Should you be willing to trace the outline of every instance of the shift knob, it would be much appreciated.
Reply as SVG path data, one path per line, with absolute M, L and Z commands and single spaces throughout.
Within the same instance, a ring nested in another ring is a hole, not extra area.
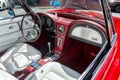
M 48 42 L 49 53 L 51 53 L 51 44 L 52 43 Z

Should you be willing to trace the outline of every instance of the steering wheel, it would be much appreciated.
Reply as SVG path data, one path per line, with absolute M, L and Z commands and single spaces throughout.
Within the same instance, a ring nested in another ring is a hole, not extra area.
M 42 29 L 41 19 L 39 17 L 36 13 L 27 13 L 27 14 L 24 15 L 22 19 L 21 24 L 20 30 L 24 39 L 29 42 L 34 42 L 40 37 Z M 32 18 L 31 16 L 33 14 Z

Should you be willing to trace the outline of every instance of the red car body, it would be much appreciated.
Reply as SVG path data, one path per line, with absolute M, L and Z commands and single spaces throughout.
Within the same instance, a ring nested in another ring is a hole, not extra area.
M 119 43 L 120 39 L 120 17 L 112 16 L 113 21 L 114 25 L 113 23 L 116 32 L 115 33 L 116 37 L 113 39 L 114 41 L 112 44 L 112 45 L 107 53 L 108 53 L 105 57 L 104 61 L 103 61 L 102 65 L 99 65 L 100 67 L 97 71 L 95 75 L 94 76 L 93 80 L 119 80 L 120 78 L 120 41 Z M 62 9 L 50 11 L 52 14 L 52 12 L 55 13 L 55 12 L 58 13 L 56 12 L 61 13 L 66 13 L 64 12 L 74 13 L 75 11 L 73 9 L 65 8 L 63 9 Z M 102 15 L 101 14 L 94 12 L 90 11 L 92 12 L 86 12 L 82 11 L 78 14 L 83 13 L 87 16 L 93 16 L 95 18 L 98 16 Z M 64 25 L 68 25 L 70 23 L 68 22 L 74 21 L 74 17 L 76 20 L 76 16 L 70 16 L 72 17 L 68 17 L 72 20 L 67 20 L 67 23 L 64 23 Z M 58 51 L 62 49 L 60 47 L 56 47 L 56 48 Z M 56 22 L 59 18 L 54 17 L 54 18 Z M 61 21 L 65 21 L 65 20 L 61 18 L 60 22 Z M 99 20 L 103 20 L 103 18 L 99 18 Z M 56 25 L 60 25 L 58 22 Z M 66 29 L 68 29 L 67 26 Z M 77 0 L 76 2 L 78 2 Z M 63 4 L 65 4 L 64 2 Z M 94 6 L 93 7 L 94 9 Z
M 68 1 L 62 3 L 62 5 L 65 4 L 62 8 L 54 10 L 46 11 L 48 12 L 37 11 L 37 13 L 34 13 L 30 7 L 22 0 L 20 0 L 21 3 L 23 7 L 29 15 L 22 15 L 16 16 L 11 19 L 12 22 L 13 18 L 17 19 L 21 19 L 17 23 L 21 22 L 21 26 L 19 27 L 21 30 L 23 37 L 26 41 L 30 42 L 25 35 L 23 26 L 24 19 L 25 21 L 25 25 L 29 24 L 27 23 L 32 23 L 32 27 L 35 27 L 31 29 L 33 29 L 38 30 L 39 28 L 41 35 L 34 39 L 34 33 L 32 36 L 33 42 L 28 44 L 33 46 L 37 49 L 42 52 L 42 57 L 38 60 L 37 60 L 35 64 L 37 63 L 37 66 L 32 65 L 25 65 L 25 70 L 24 68 L 19 71 L 12 74 L 15 77 L 19 77 L 19 80 L 30 80 L 27 78 L 39 80 L 41 79 L 45 79 L 46 78 L 41 78 L 49 74 L 49 72 L 44 75 L 44 76 L 35 73 L 41 69 L 40 74 L 45 73 L 43 72 L 47 70 L 41 70 L 45 66 L 50 63 L 55 62 L 59 63 L 68 67 L 69 68 L 65 71 L 63 68 L 63 72 L 69 72 L 64 74 L 77 75 L 70 72 L 69 71 L 70 69 L 74 70 L 81 75 L 78 78 L 69 80 L 119 80 L 120 78 L 120 17 L 114 16 L 112 16 L 112 14 L 110 10 L 109 2 L 106 0 L 66 0 Z M 58 71 L 60 69 L 58 68 L 55 73 L 60 76 L 64 80 L 68 80 L 68 78 L 65 78 L 63 74 Z M 53 73 L 57 67 L 53 66 L 54 67 L 47 67 L 47 69 L 53 70 Z M 60 79 L 58 76 L 58 78 L 52 74 L 52 80 L 54 76 L 55 80 Z M 19 64 L 14 59 L 13 63 Z M 30 20 L 26 17 L 29 17 L 35 20 Z M 29 37 L 29 35 L 30 31 L 29 31 L 27 36 Z M 39 24 L 36 26 L 38 22 L 39 20 Z M 51 79 L 51 78 L 48 78 L 48 80 Z M 31 37 L 30 35 L 30 39 L 31 41 Z M 38 69 L 38 65 L 40 66 Z M 37 77 L 34 75 L 38 75 Z M 51 76 L 47 76 L 47 77 L 51 77 Z M 19 55 L 16 56 L 19 57 Z M 22 74 L 23 76 L 20 75 Z
M 100 67 L 97 72 L 93 75 L 95 77 L 91 79 L 96 80 L 119 80 L 120 78 L 120 41 L 119 43 L 120 39 L 120 35 L 119 37 L 120 33 L 120 18 L 115 16 L 112 16 L 113 21 L 114 25 L 113 23 L 116 32 L 115 33 L 116 37 L 113 39 L 114 43 L 113 41 L 112 45 L 107 53 L 108 53 L 105 57 L 104 61 L 103 61 L 102 65 L 99 65 Z M 59 13 L 64 13 L 66 12 L 71 13 L 76 12 L 72 9 L 66 8 L 63 9 L 50 11 L 52 13 L 53 11 L 53 13 L 57 12 L 56 13 L 58 12 Z M 87 16 L 93 16 L 95 18 L 98 16 L 102 15 L 101 14 L 94 12 L 90 11 L 92 12 L 86 12 L 82 11 L 78 14 L 83 13 Z M 68 17 L 72 20 L 67 19 L 69 20 L 66 19 L 66 20 L 64 18 L 62 19 L 61 17 L 60 21 L 67 21 L 68 22 L 62 23 L 64 25 L 69 25 L 71 21 L 74 21 L 74 19 L 77 19 L 77 16 L 70 16 L 72 17 Z M 62 49 L 61 47 L 56 47 L 57 53 L 61 53 L 59 51 L 63 50 Z M 59 20 L 59 18 L 54 17 L 55 21 Z M 57 25 L 61 25 L 61 23 L 57 22 L 56 26 Z M 103 20 L 103 18 L 99 18 L 99 20 Z M 66 30 L 70 29 L 66 26 Z M 58 29 L 58 27 L 55 28 Z M 39 12 L 38 14 L 40 15 Z M 76 21 L 75 23 L 77 23 Z
M 119 44 L 120 36 L 119 38 L 120 32 L 119 28 L 120 30 L 120 24 L 119 26 L 120 19 L 115 17 L 113 17 L 114 24 L 116 32 L 117 37 L 116 38 L 113 47 L 112 45 L 110 52 L 109 50 L 109 54 L 105 60 L 98 73 L 95 78 L 95 80 L 119 80 L 120 78 L 119 74 L 120 76 L 120 63 L 119 65 L 120 53 L 119 55 L 120 51 L 120 44 L 119 46 L 120 42 Z
M 111 21 L 113 20 L 113 24 L 115 31 L 115 33 L 111 43 L 111 45 L 107 51 L 106 52 L 106 56 L 102 57 L 102 62 L 98 64 L 98 68 L 97 66 L 93 75 L 92 74 L 92 79 L 95 80 L 119 80 L 120 78 L 120 18 L 118 17 L 113 16 L 111 15 L 112 18 Z M 57 44 L 58 38 L 63 38 L 63 41 L 61 47 L 60 47 L 56 45 L 55 45 L 55 49 L 54 51 L 59 54 L 61 55 L 63 54 L 61 54 L 65 46 L 66 46 L 68 45 L 64 45 L 68 31 L 73 24 L 79 23 L 79 19 L 80 20 L 78 16 L 81 15 L 85 16 L 83 15 L 90 17 L 91 15 L 93 19 L 88 18 L 88 19 L 84 17 L 83 18 L 82 20 L 87 19 L 100 24 L 103 25 L 102 23 L 99 23 L 99 21 L 104 21 L 104 19 L 105 18 L 101 17 L 101 14 L 97 12 L 91 11 L 85 12 L 87 11 L 81 11 L 79 14 L 78 12 L 77 14 L 75 10 L 71 8 L 67 8 L 68 4 L 66 3 L 61 3 L 66 5 L 61 9 L 56 10 L 52 10 L 48 12 L 43 13 L 39 12 L 41 13 L 38 12 L 38 15 L 41 16 L 43 15 L 48 16 L 55 22 L 56 27 L 55 28 L 57 32 L 60 25 L 64 25 L 65 26 L 65 30 L 64 34 L 59 33 L 58 35 L 57 33 L 57 37 L 58 37 L 57 39 L 56 37 L 55 44 Z M 97 9 L 95 10 L 99 9 L 99 6 L 97 4 L 93 5 L 92 2 L 90 2 L 88 1 L 89 4 L 91 4 L 91 9 Z M 62 58 L 56 61 L 63 63 L 64 64 L 66 63 L 64 63 L 66 59 Z M 71 55 L 70 53 L 68 57 L 67 54 L 65 58 L 68 58 L 73 56 L 75 55 L 71 53 Z M 61 14 L 63 13 L 76 13 L 76 14 L 71 15 L 69 14 Z M 75 0 L 77 1 L 73 1 L 77 3 L 80 0 Z M 72 0 L 67 0 L 68 2 Z M 87 80 L 91 78 L 86 78 Z M 106 14 L 110 14 L 112 13 L 108 13 Z M 109 8 L 110 7 L 106 8 L 109 9 Z M 82 76 L 85 77 L 85 75 Z M 81 80 L 83 78 L 79 79 Z M 80 4 L 83 5 L 85 4 Z M 95 6 L 97 5 L 98 7 Z M 93 56 L 95 55 L 94 53 Z M 88 75 L 90 74 L 85 74 Z M 104 0 L 100 0 L 102 1 Z M 56 15 L 58 16 L 55 16 Z M 60 17 L 61 16 L 63 17 Z

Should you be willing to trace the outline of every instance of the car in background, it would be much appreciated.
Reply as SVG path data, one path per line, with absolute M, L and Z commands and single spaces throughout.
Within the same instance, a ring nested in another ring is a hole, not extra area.
M 2 10 L 6 8 L 7 8 L 8 4 L 8 0 L 0 0 L 0 10 Z
M 110 0 L 110 4 L 111 10 L 116 12 L 120 12 L 120 0 Z

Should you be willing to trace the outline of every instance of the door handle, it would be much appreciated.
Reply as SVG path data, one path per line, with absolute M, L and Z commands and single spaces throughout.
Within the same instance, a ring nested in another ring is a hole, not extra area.
M 13 29 L 13 26 L 10 26 L 9 29 Z

